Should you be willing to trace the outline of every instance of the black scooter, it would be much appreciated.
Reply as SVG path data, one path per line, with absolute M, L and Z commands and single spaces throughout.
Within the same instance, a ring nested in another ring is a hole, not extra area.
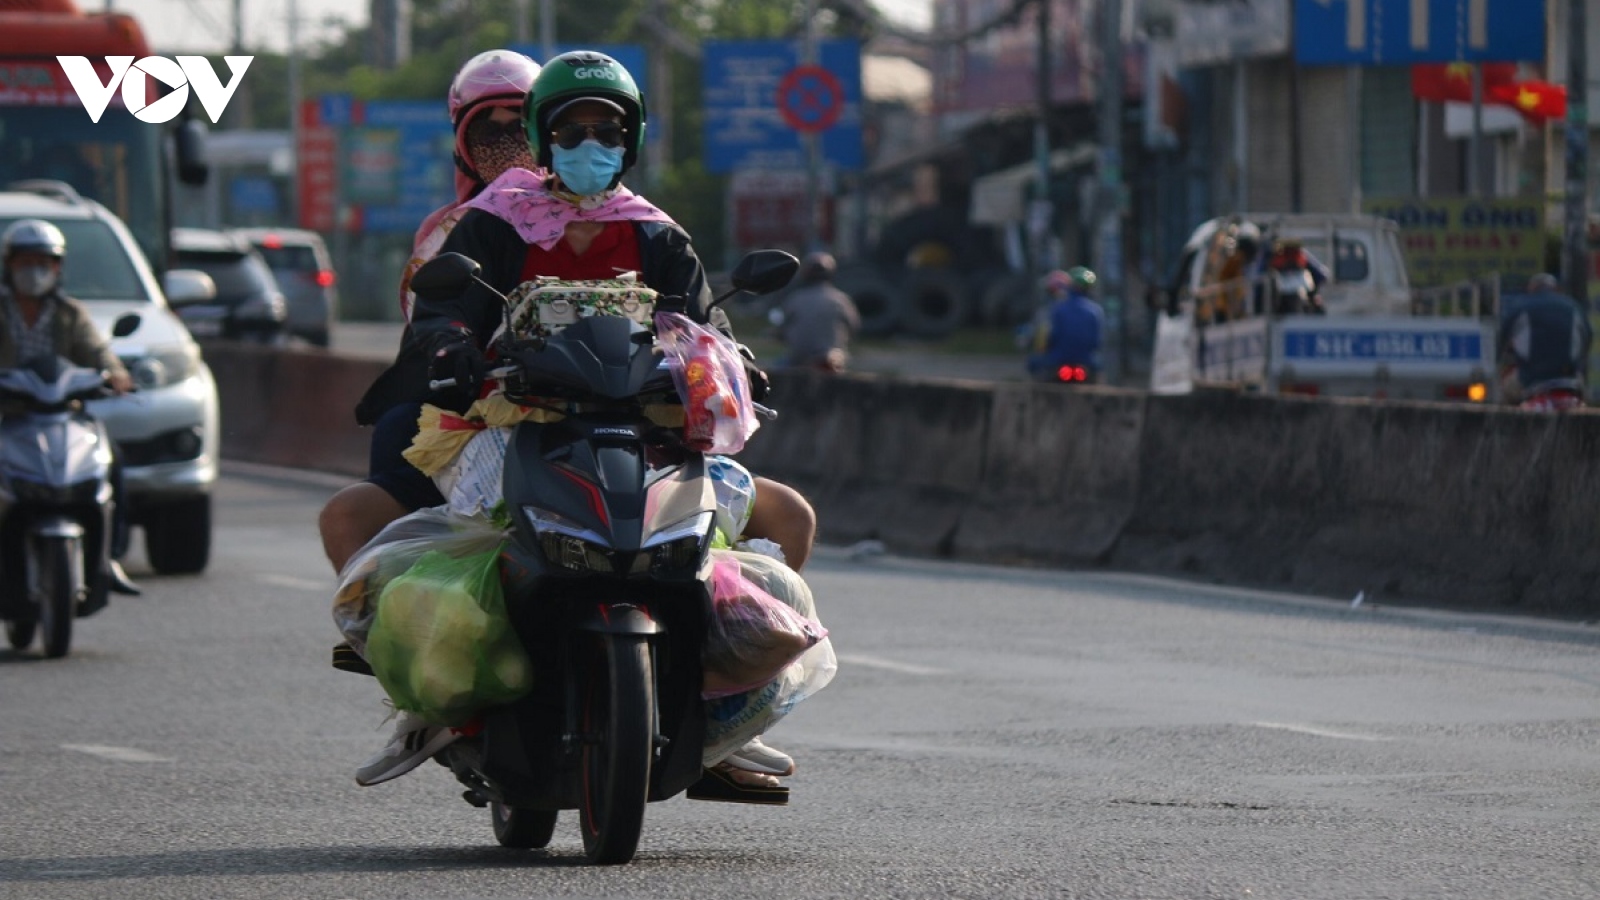
M 644 414 L 647 404 L 678 402 L 675 384 L 649 329 L 619 315 L 581 319 L 550 338 L 498 337 L 495 347 L 499 367 L 491 372 L 513 402 L 557 407 L 566 417 L 555 423 L 518 425 L 511 434 L 503 468 L 503 494 L 515 526 L 499 564 L 508 614 L 534 665 L 534 690 L 510 705 L 485 711 L 479 729 L 447 746 L 437 757 L 465 785 L 467 802 L 490 807 L 495 837 L 504 847 L 546 847 L 561 810 L 578 810 L 586 858 L 596 864 L 628 863 L 636 852 L 647 802 L 670 799 L 701 779 L 705 722 L 700 654 L 711 609 L 709 546 L 716 503 L 704 456 L 684 444 L 681 430 L 654 425 Z M 419 296 L 437 299 L 458 297 L 478 277 L 479 265 L 460 254 L 443 254 L 419 268 L 410 285 Z M 789 283 L 799 262 L 780 250 L 747 254 L 732 274 L 733 292 L 770 293 Z M 454 382 L 434 381 L 435 391 Z

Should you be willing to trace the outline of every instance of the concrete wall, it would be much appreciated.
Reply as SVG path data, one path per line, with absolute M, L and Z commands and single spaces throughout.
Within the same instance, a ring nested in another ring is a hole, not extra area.
M 872 537 L 905 554 L 1001 563 L 1104 567 L 1348 597 L 1365 590 L 1369 603 L 1412 603 L 1590 619 L 1600 614 L 1600 412 L 1554 415 L 1456 405 L 1250 396 L 1220 391 L 1165 398 L 1126 389 L 903 381 L 886 376 L 774 373 L 777 421 L 764 423 L 741 457 L 753 470 L 799 487 L 818 509 L 821 540 L 841 544 Z M 211 344 L 205 350 L 222 392 L 225 457 L 358 475 L 365 471 L 368 431 L 355 426 L 350 409 L 383 366 L 321 353 Z

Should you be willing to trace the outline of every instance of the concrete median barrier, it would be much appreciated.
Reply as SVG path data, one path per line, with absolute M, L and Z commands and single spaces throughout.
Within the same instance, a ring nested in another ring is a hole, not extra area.
M 777 371 L 773 377 L 778 420 L 764 423 L 740 457 L 753 471 L 791 484 L 809 497 L 818 510 L 820 539 L 836 545 L 877 538 L 897 553 L 990 562 L 1096 566 L 1347 597 L 1362 591 L 1370 603 L 1402 603 L 1583 618 L 1600 616 L 1600 465 L 1600 412 L 1557 415 L 1456 405 L 1265 397 L 1218 390 L 1171 397 L 1118 388 L 905 380 L 890 376 Z M 204 347 L 221 392 L 224 457 L 361 476 L 365 472 L 369 431 L 354 424 L 351 408 L 384 365 L 320 352 L 210 343 Z

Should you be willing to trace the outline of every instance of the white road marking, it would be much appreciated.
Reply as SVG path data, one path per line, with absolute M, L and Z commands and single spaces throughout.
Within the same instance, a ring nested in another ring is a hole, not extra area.
M 868 656 L 852 654 L 838 654 L 837 658 L 840 663 L 916 675 L 928 675 L 941 674 L 944 670 Z
M 1346 740 L 1377 742 L 1388 741 L 1392 738 L 1376 735 L 1367 735 L 1348 732 L 1344 732 L 1310 726 L 1285 723 L 1259 722 L 1248 723 L 1255 727 L 1287 731 L 1315 736 Z
M 115 761 L 144 763 L 173 762 L 171 758 L 159 756 L 148 752 L 132 748 L 103 745 L 61 744 L 63 749 L 84 753 Z
M 259 573 L 252 576 L 253 580 L 263 583 L 298 590 L 317 592 L 330 592 L 338 586 L 326 579 L 315 579 L 268 573 Z

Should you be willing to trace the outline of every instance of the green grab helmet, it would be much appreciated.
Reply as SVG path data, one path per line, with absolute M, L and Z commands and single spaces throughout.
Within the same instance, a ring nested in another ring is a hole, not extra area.
M 524 116 L 530 145 L 539 166 L 549 170 L 552 166 L 552 154 L 548 123 L 553 111 L 568 102 L 582 98 L 593 97 L 609 101 L 622 107 L 625 130 L 623 172 L 627 172 L 636 163 L 644 141 L 646 122 L 646 105 L 633 77 L 616 59 L 597 51 L 577 50 L 555 56 L 545 63 L 527 95 L 524 108 Z
M 1075 266 L 1068 270 L 1067 274 L 1073 286 L 1086 291 L 1092 289 L 1098 280 L 1093 271 L 1083 266 Z

